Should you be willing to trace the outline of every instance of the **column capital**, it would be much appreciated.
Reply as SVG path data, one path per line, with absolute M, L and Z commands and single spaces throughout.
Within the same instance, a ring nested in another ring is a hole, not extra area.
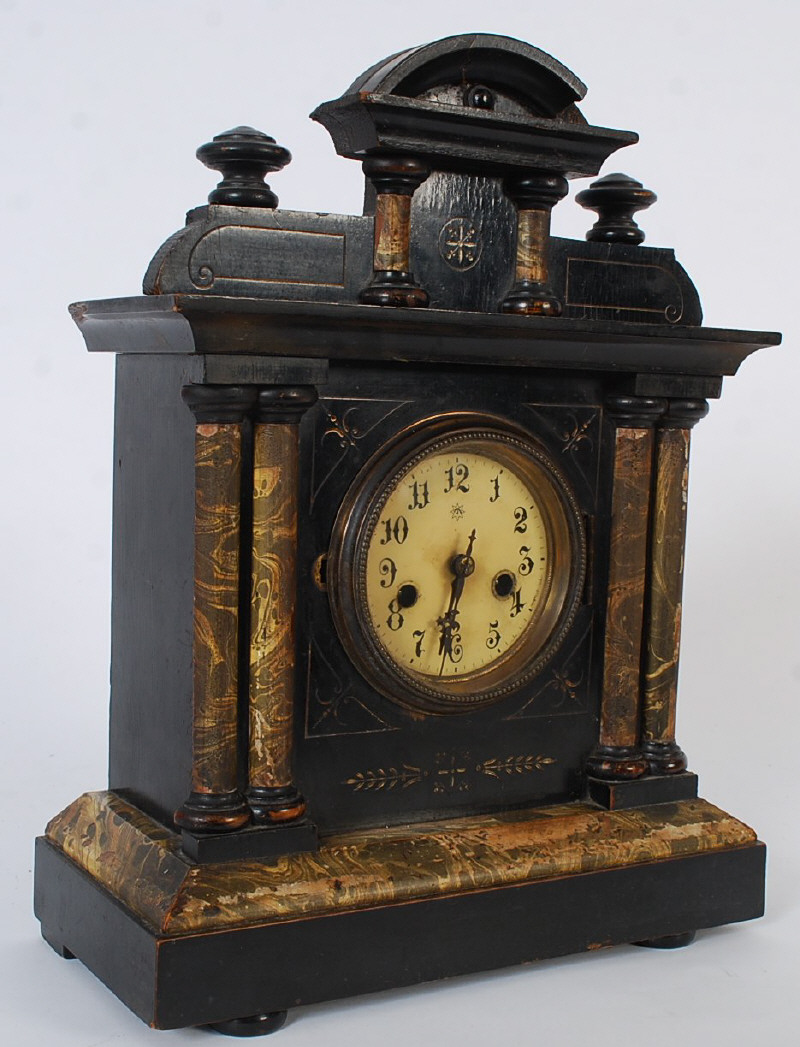
M 182 398 L 193 413 L 198 424 L 210 424 L 241 423 L 252 411 L 257 401 L 257 389 L 252 386 L 232 386 L 192 384 L 183 387 L 181 391 Z
M 632 396 L 611 396 L 606 401 L 606 409 L 618 428 L 650 428 L 655 426 L 663 417 L 667 409 L 667 403 L 666 399 Z
M 372 184 L 378 194 L 386 194 L 411 196 L 430 174 L 430 166 L 416 158 L 400 156 L 377 156 L 366 158 L 362 163 L 362 169 L 365 176 Z
M 524 174 L 510 176 L 504 179 L 503 186 L 505 192 L 519 210 L 543 210 L 550 211 L 568 192 L 568 180 L 561 175 L 553 172 L 529 171 Z
M 690 429 L 708 414 L 709 410 L 708 402 L 704 399 L 693 400 L 689 399 L 670 399 L 668 403 L 667 411 L 660 422 L 661 428 L 670 429 Z
M 255 419 L 259 423 L 281 423 L 298 424 L 305 411 L 315 404 L 319 396 L 315 386 L 271 386 L 260 388 L 257 393 Z

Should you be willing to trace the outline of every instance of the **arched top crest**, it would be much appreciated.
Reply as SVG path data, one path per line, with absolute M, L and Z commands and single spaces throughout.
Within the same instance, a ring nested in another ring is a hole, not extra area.
M 411 48 L 383 59 L 361 74 L 344 93 L 345 96 L 361 94 L 379 94 L 438 101 L 451 90 L 462 91 L 478 85 L 488 87 L 499 94 L 515 101 L 533 115 L 554 118 L 586 95 L 587 87 L 567 67 L 542 50 L 519 40 L 494 34 L 469 34 L 448 37 L 435 42 Z
M 638 140 L 634 133 L 589 126 L 575 104 L 585 96 L 587 88 L 570 70 L 546 52 L 521 41 L 498 35 L 472 34 L 454 36 L 403 51 L 384 59 L 361 74 L 339 98 L 320 105 L 311 116 L 327 128 L 340 155 L 356 159 L 380 156 L 411 156 L 435 169 L 466 171 L 473 174 L 502 175 L 521 170 L 556 171 L 567 178 L 596 174 L 609 153 Z

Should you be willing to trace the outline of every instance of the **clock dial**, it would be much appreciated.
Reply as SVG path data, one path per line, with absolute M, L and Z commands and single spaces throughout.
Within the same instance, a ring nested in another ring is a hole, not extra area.
M 574 500 L 561 476 L 537 447 L 516 433 L 484 429 L 459 429 L 441 437 L 403 442 L 366 471 L 343 508 L 331 552 L 331 600 L 339 634 L 358 668 L 379 690 L 405 705 L 429 711 L 457 711 L 498 700 L 535 674 L 561 640 L 575 612 L 584 570 L 584 544 Z
M 534 486 L 512 468 L 485 454 L 457 449 L 430 452 L 411 469 L 393 480 L 380 515 L 367 539 L 366 580 L 367 605 L 372 627 L 389 655 L 396 663 L 435 680 L 479 672 L 512 649 L 541 611 L 552 574 L 552 549 L 547 524 Z

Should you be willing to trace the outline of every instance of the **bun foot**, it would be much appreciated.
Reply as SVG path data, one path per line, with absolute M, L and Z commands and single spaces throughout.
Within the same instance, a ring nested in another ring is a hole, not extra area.
M 696 935 L 696 931 L 690 931 L 679 934 L 669 935 L 635 942 L 634 945 L 647 948 L 666 949 L 670 949 L 681 948 L 687 946 L 693 942 Z
M 261 1014 L 209 1024 L 204 1028 L 226 1035 L 243 1037 L 265 1035 L 278 1031 L 284 1025 L 288 1012 L 284 1010 Z

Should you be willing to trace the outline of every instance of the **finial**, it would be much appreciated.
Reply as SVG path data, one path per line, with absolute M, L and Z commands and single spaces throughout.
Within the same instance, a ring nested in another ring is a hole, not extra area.
M 275 208 L 279 205 L 277 195 L 263 182 L 267 173 L 282 170 L 291 160 L 291 153 L 285 148 L 276 144 L 275 139 L 249 126 L 239 126 L 214 137 L 212 141 L 200 146 L 196 153 L 198 159 L 206 166 L 223 174 L 223 179 L 208 197 L 209 203 L 251 207 Z
M 643 187 L 642 183 L 622 173 L 613 173 L 594 181 L 589 188 L 577 194 L 575 198 L 579 205 L 597 212 L 598 220 L 586 235 L 587 241 L 609 243 L 626 243 L 633 246 L 641 244 L 646 236 L 633 219 L 633 214 L 650 206 L 658 199 L 655 193 Z
M 473 108 L 490 111 L 494 109 L 496 100 L 494 92 L 489 88 L 483 85 L 475 85 L 465 89 L 463 96 L 464 105 Z

